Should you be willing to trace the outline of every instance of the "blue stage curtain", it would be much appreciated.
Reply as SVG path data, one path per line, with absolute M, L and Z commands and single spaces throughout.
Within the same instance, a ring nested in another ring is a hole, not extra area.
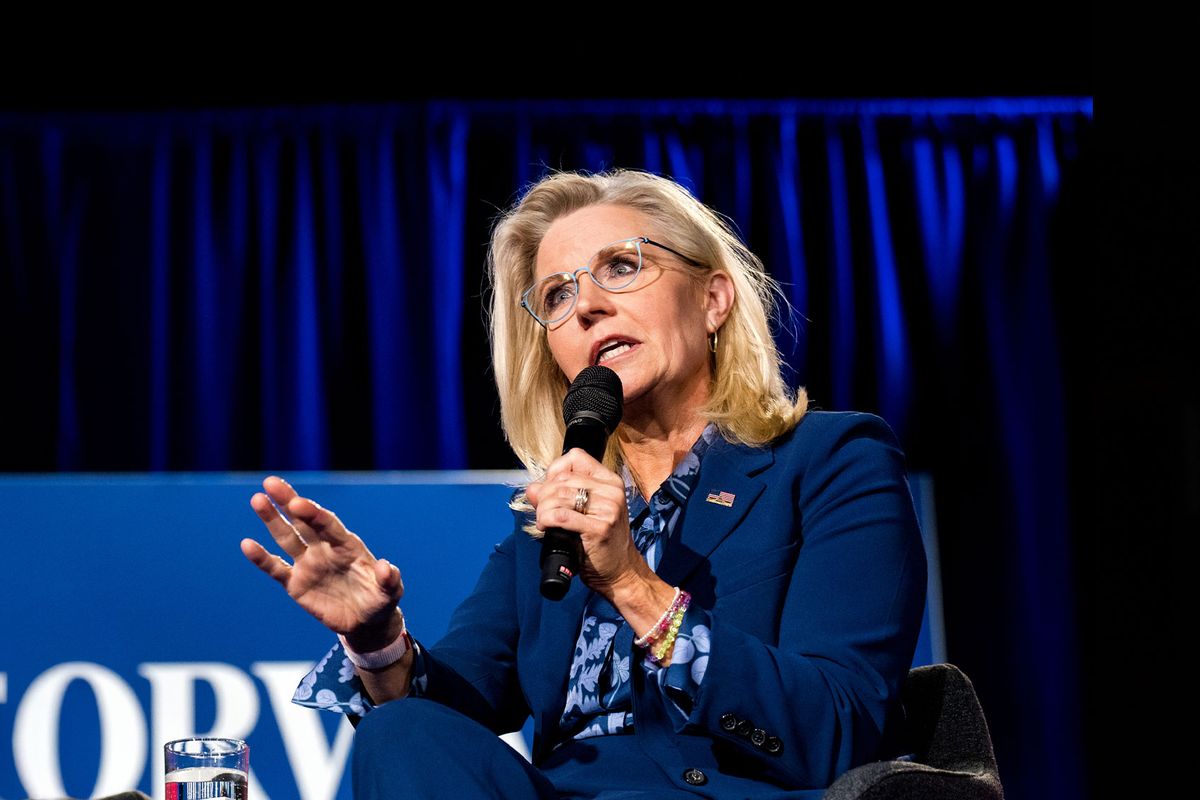
M 374 106 L 137 113 L 0 114 L 0 288 L 7 303 L 0 330 L 10 383 L 5 402 L 12 441 L 0 457 L 6 470 L 418 469 L 511 466 L 498 426 L 481 311 L 484 252 L 493 215 L 549 169 L 643 168 L 673 176 L 729 217 L 779 280 L 794 311 L 778 327 L 794 383 L 805 384 L 820 408 L 877 411 L 897 429 L 914 467 L 934 473 L 952 658 L 976 680 L 994 729 L 1001 769 L 1011 796 L 1081 797 L 1083 784 L 1063 380 L 1054 289 L 1086 269 L 1055 225 L 1076 174 L 1087 167 L 1092 115 L 1090 99 L 795 101 L 434 101 Z

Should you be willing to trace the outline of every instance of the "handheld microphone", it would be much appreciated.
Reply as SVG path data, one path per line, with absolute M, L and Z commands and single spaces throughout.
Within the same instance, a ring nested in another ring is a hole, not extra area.
M 602 461 L 608 437 L 620 422 L 623 411 L 623 389 L 619 376 L 608 367 L 588 366 L 580 372 L 569 388 L 563 406 L 563 415 L 566 426 L 562 453 L 578 446 L 598 461 Z M 546 599 L 559 600 L 568 592 L 571 580 L 579 570 L 582 560 L 582 546 L 579 534 L 559 528 L 549 528 L 544 533 L 541 552 L 541 593 Z

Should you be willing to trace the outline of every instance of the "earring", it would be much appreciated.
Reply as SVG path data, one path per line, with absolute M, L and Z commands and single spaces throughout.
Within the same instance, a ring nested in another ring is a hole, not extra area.
M 711 335 L 709 342 L 709 350 L 715 355 L 717 351 L 718 339 L 718 332 L 714 331 Z

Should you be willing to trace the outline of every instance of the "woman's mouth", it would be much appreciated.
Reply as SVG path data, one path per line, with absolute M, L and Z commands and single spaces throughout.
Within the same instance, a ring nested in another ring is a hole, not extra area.
M 595 363 L 599 365 L 604 365 L 628 353 L 636 348 L 639 344 L 631 342 L 620 341 L 607 344 L 598 351 Z

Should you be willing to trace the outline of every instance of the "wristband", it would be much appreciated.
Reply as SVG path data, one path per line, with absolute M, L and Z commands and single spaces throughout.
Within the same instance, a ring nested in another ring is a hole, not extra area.
M 362 653 L 353 650 L 344 635 L 339 633 L 338 637 L 342 644 L 346 657 L 357 667 L 372 670 L 383 669 L 399 661 L 411 647 L 412 641 L 402 617 L 402 629 L 400 634 L 393 642 L 381 649 Z

